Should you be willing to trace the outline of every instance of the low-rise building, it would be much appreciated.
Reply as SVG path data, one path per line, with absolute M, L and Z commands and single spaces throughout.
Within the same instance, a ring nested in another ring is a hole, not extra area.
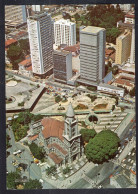
M 125 15 L 125 23 L 135 24 L 135 15 L 133 10 L 133 12 L 131 11 L 129 12 Z
M 131 82 L 127 80 L 121 79 L 117 78 L 119 79 L 117 79 L 111 84 L 114 86 L 120 87 L 118 86 L 125 88 L 129 91 L 131 91 L 134 87 L 135 86 L 133 82 L 132 84 Z
M 68 51 L 72 53 L 72 56 L 76 56 L 80 54 L 80 43 L 78 43 L 72 46 L 68 46 L 63 49 L 63 50 Z
M 121 88 L 111 85 L 109 85 L 104 83 L 100 83 L 97 87 L 97 90 L 104 93 L 112 94 L 117 95 L 123 97 L 124 95 L 124 90 L 125 89 Z
M 5 48 L 9 48 L 12 44 L 13 45 L 17 43 L 17 40 L 13 39 L 9 39 L 5 41 Z

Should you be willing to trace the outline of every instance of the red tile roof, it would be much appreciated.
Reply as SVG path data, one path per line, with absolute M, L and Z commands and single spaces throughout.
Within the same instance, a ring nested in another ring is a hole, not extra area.
M 121 75 L 118 79 L 125 79 L 126 80 L 135 81 L 135 79 L 134 78 Z
M 114 51 L 110 49 L 105 49 L 105 54 L 108 55 L 112 54 Z
M 5 47 L 7 47 L 16 42 L 18 41 L 14 39 L 7 39 L 9 40 L 5 41 Z
M 78 52 L 76 51 L 80 50 L 80 43 L 77 44 L 72 46 L 68 46 L 63 49 L 64 50 L 72 52 Z
M 128 86 L 132 87 L 133 86 L 129 81 L 120 79 L 117 79 L 113 82 L 115 83 Z
M 65 155 L 67 154 L 67 151 L 66 151 L 61 147 L 57 144 L 55 143 L 51 144 L 49 144 L 48 147 L 49 148 L 55 147 L 56 148 Z
M 57 164 L 62 163 L 60 162 L 64 159 L 58 157 L 55 153 L 51 152 L 53 153 L 49 153 L 48 156 Z
M 124 16 L 130 18 L 135 18 L 135 15 L 132 15 L 128 14 Z
M 25 69 L 28 71 L 32 71 L 32 65 L 28 67 Z
M 29 138 L 32 142 L 33 141 L 38 137 L 38 134 L 37 134 L 33 136 L 29 136 Z
M 44 128 L 42 132 L 42 133 L 45 139 L 46 138 L 53 137 L 57 137 L 61 140 L 63 140 L 63 136 L 62 136 L 64 128 L 64 122 L 56 120 L 52 118 L 43 118 L 41 122 Z
M 22 61 L 19 63 L 19 64 L 23 66 L 25 66 L 31 64 L 31 59 L 26 59 Z

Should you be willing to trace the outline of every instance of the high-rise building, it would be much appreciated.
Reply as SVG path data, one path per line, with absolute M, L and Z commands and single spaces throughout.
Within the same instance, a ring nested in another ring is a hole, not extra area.
M 66 83 L 72 76 L 72 53 L 67 51 L 54 51 L 53 57 L 54 65 L 54 71 L 53 69 L 54 75 L 54 79 L 58 81 L 60 81 Z
M 31 16 L 27 19 L 28 29 L 29 38 L 30 46 L 31 57 L 32 63 L 32 67 L 33 73 L 40 75 L 42 75 L 48 73 L 53 67 L 53 43 L 52 28 L 52 24 L 51 17 L 49 14 L 40 12 L 40 13 L 33 16 Z
M 5 8 L 5 21 L 10 21 L 15 22 L 22 23 L 26 22 L 27 18 L 26 17 L 26 9 L 25 5 L 6 5 Z
M 105 50 L 106 34 L 106 30 L 103 28 L 92 26 L 87 26 L 87 27 L 81 30 L 80 33 L 80 79 L 77 81 L 84 83 L 84 84 L 93 85 L 97 86 L 98 83 L 102 81 L 105 75 Z
M 131 47 L 130 60 L 131 65 L 133 63 L 135 63 L 135 30 L 134 26 L 132 30 L 132 34 Z
M 116 43 L 116 52 L 115 63 L 118 64 L 122 65 L 125 61 L 127 61 L 129 56 L 130 56 L 131 40 L 131 32 L 129 31 L 125 31 L 125 32 L 118 37 L 117 36 Z
M 67 44 L 68 46 L 75 45 L 76 43 L 76 24 L 72 22 L 69 21 L 71 20 L 64 20 L 63 19 L 56 21 L 54 24 L 54 30 L 55 42 L 56 46 L 59 46 L 61 44 Z

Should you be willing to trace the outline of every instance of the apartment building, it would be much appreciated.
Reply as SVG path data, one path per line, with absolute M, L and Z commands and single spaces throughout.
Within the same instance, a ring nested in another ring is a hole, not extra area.
M 10 21 L 14 22 L 23 23 L 27 21 L 26 13 L 26 9 L 25 5 L 6 5 L 5 8 L 5 21 Z
M 86 27 L 80 31 L 80 78 L 78 81 L 85 84 L 97 86 L 100 81 L 101 83 L 105 75 L 105 50 L 106 34 L 106 30 L 103 28 L 101 28 L 93 26 L 88 26 Z
M 35 16 L 31 16 L 27 19 L 28 29 L 29 39 L 30 45 L 31 59 L 32 63 L 32 67 L 33 73 L 41 76 L 42 75 L 46 74 L 52 70 L 53 68 L 53 37 L 52 23 L 51 16 L 45 12 L 40 12 L 40 13 L 33 15 Z
M 129 55 L 130 57 L 131 42 L 131 32 L 129 31 L 125 31 L 124 33 L 119 36 L 116 40 L 116 54 L 115 63 L 118 64 L 122 65 L 126 60 L 127 62 Z
M 54 76 L 55 80 L 62 82 L 67 83 L 67 82 L 72 76 L 72 53 L 68 51 L 54 51 L 53 57 L 54 65 Z
M 59 20 L 55 22 L 54 23 L 54 30 L 55 42 L 56 46 L 60 46 L 60 44 L 67 44 L 68 46 L 75 45 L 76 43 L 76 24 L 72 22 L 69 21 L 71 20 L 66 20 L 60 19 L 62 20 Z

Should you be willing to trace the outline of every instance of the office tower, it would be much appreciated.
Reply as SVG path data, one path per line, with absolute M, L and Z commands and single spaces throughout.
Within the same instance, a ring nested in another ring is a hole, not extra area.
M 27 19 L 28 29 L 31 56 L 32 66 L 33 73 L 40 75 L 42 75 L 48 73 L 53 67 L 53 45 L 52 26 L 51 17 L 49 14 L 40 12 L 40 13 L 33 16 L 31 16 Z
M 130 63 L 135 63 L 135 30 L 134 26 L 132 30 L 132 34 L 131 47 L 130 59 Z
M 55 42 L 56 46 L 59 46 L 61 44 L 67 44 L 68 46 L 75 45 L 76 43 L 76 24 L 72 22 L 69 21 L 71 20 L 64 20 L 63 19 L 56 21 L 54 24 L 54 30 Z
M 93 26 L 87 26 L 87 27 L 81 30 L 80 33 L 80 79 L 77 81 L 84 83 L 84 84 L 93 85 L 97 86 L 98 83 L 102 81 L 105 75 L 105 50 L 106 34 L 106 30 L 103 28 L 101 28 Z
M 27 18 L 26 17 L 26 9 L 25 5 L 6 5 L 5 8 L 5 21 L 9 21 L 22 23 L 26 22 Z
M 72 76 L 72 53 L 67 51 L 54 51 L 53 58 L 54 64 L 54 68 L 53 73 L 54 71 L 54 76 L 55 80 L 60 81 L 66 83 Z
M 123 63 L 127 61 L 129 56 L 130 56 L 131 40 L 131 32 L 129 31 L 125 31 L 124 33 L 119 36 L 116 40 L 116 52 L 115 63 L 118 64 L 122 65 Z

